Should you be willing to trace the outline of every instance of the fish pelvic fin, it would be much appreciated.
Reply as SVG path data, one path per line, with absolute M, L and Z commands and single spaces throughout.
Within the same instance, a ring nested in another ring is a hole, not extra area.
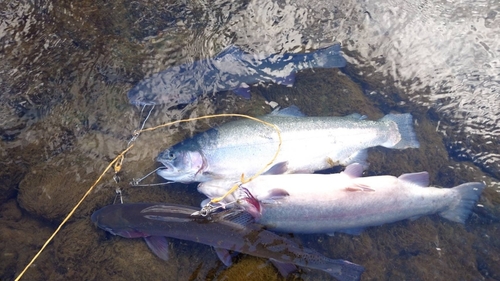
M 226 267 L 230 267 L 232 264 L 232 257 L 229 251 L 226 249 L 214 247 L 215 248 L 213 248 L 216 254 L 219 259 Z
M 396 143 L 387 143 L 381 145 L 390 148 L 398 149 L 415 148 L 419 148 L 419 143 L 416 136 L 413 125 L 413 118 L 411 114 L 407 113 L 405 114 L 389 114 L 383 117 L 380 121 L 391 121 L 396 123 L 398 131 L 400 135 L 399 141 Z
M 480 182 L 469 182 L 452 188 L 453 191 L 457 192 L 459 196 L 459 200 L 455 204 L 451 205 L 448 209 L 438 214 L 446 219 L 464 224 L 466 219 L 467 219 L 472 211 L 472 209 L 478 200 L 482 192 L 485 187 L 485 184 Z
M 148 236 L 150 237 L 145 237 L 144 239 L 146 243 L 152 252 L 161 259 L 165 261 L 168 261 L 169 257 L 169 245 L 168 241 L 166 237 L 160 236 Z
M 335 278 L 340 281 L 349 281 L 360 280 L 362 274 L 365 270 L 363 266 L 344 260 L 333 260 L 331 267 L 324 269 L 324 271 L 328 273 Z
M 278 270 L 281 275 L 286 278 L 290 273 L 297 271 L 297 267 L 294 264 L 290 263 L 284 263 L 273 259 L 269 259 L 271 262 Z

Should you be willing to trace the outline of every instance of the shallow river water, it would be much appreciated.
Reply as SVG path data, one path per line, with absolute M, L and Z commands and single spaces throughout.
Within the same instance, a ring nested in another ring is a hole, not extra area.
M 368 1 L 271 1 L 259 0 L 237 1 L 98 1 L 94 0 L 8 1 L 0 3 L 0 203 L 0 280 L 13 280 L 24 268 L 50 235 L 115 156 L 123 150 L 144 116 L 140 109 L 128 103 L 127 92 L 142 78 L 172 66 L 214 56 L 228 45 L 237 45 L 248 53 L 265 54 L 308 52 L 339 42 L 349 64 L 341 69 L 317 69 L 299 72 L 293 87 L 268 84 L 251 86 L 251 100 L 246 100 L 228 92 L 209 94 L 184 107 L 156 106 L 146 124 L 146 128 L 179 119 L 217 113 L 241 113 L 258 117 L 272 110 L 266 102 L 275 101 L 281 106 L 296 105 L 309 116 L 342 116 L 357 112 L 375 120 L 391 112 L 412 113 L 421 148 L 408 150 L 370 149 L 368 175 L 377 175 L 429 171 L 432 186 L 451 187 L 470 181 L 484 181 L 487 186 L 467 223 L 462 225 L 434 216 L 369 228 L 360 235 L 286 235 L 330 257 L 346 259 L 366 267 L 362 280 L 500 280 L 500 3 L 496 1 L 404 1 L 390 0 Z M 170 260 L 165 262 L 154 256 L 142 240 L 114 237 L 95 227 L 90 220 L 91 212 L 114 202 L 117 188 L 121 189 L 124 202 L 168 202 L 197 206 L 204 197 L 196 192 L 196 185 L 173 184 L 162 186 L 133 187 L 128 183 L 158 167 L 154 160 L 160 151 L 190 136 L 228 120 L 211 119 L 192 123 L 185 123 L 141 134 L 124 160 L 118 183 L 109 172 L 25 274 L 21 280 L 266 280 L 282 279 L 275 268 L 265 260 L 243 255 L 238 256 L 230 268 L 225 267 L 208 246 L 172 239 Z M 317 280 L 329 278 L 323 272 L 303 270 L 289 279 Z M 144 182 L 163 182 L 153 176 Z

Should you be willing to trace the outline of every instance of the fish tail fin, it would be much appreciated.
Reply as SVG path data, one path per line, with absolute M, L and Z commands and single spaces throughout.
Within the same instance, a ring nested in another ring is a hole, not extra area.
M 365 270 L 363 266 L 344 260 L 334 260 L 335 266 L 326 269 L 325 271 L 335 278 L 340 281 L 345 281 L 360 280 L 362 274 Z
M 392 142 L 388 145 L 386 147 L 397 149 L 414 148 L 419 148 L 419 143 L 416 136 L 413 126 L 413 118 L 411 114 L 408 113 L 404 114 L 388 114 L 381 119 L 381 121 L 392 121 L 396 123 L 398 131 L 401 137 L 400 136 L 399 142 L 395 143 Z
M 346 66 L 346 61 L 344 57 L 340 54 L 341 48 L 340 44 L 336 44 L 329 47 L 322 49 L 318 50 L 314 53 L 315 55 L 314 60 L 317 65 L 314 67 L 333 68 L 337 68 Z
M 473 206 L 475 205 L 479 198 L 483 189 L 485 188 L 485 184 L 480 182 L 470 182 L 457 186 L 451 189 L 457 192 L 459 196 L 459 200 L 448 209 L 438 214 L 443 217 L 449 220 L 461 223 L 465 223 L 465 221 L 469 216 L 472 211 Z

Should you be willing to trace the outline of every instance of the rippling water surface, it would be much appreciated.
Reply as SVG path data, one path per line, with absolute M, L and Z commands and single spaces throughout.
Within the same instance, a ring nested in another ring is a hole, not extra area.
M 172 66 L 214 56 L 232 43 L 249 53 L 261 54 L 307 52 L 339 42 L 348 61 L 346 68 L 301 71 L 293 88 L 269 84 L 251 86 L 252 100 L 245 100 L 226 92 L 207 95 L 184 107 L 156 106 L 147 123 L 148 127 L 183 118 L 223 112 L 263 115 L 272 109 L 264 102 L 274 100 L 282 106 L 297 105 L 308 115 L 346 115 L 356 111 L 375 119 L 392 111 L 413 113 L 422 148 L 410 151 L 392 151 L 377 149 L 370 151 L 368 175 L 405 173 L 428 170 L 432 185 L 451 187 L 467 181 L 484 181 L 488 186 L 465 227 L 434 216 L 371 228 L 359 236 L 303 235 L 294 238 L 330 257 L 347 259 L 366 266 L 365 280 L 499 280 L 498 258 L 500 254 L 499 225 L 500 208 L 500 3 L 496 1 L 267 1 L 66 1 L 55 1 L 3 1 L 0 5 L 0 132 L 1 136 L 0 205 L 1 235 L 0 279 L 9 280 L 18 275 L 50 234 L 112 159 L 123 149 L 142 119 L 140 109 L 129 104 L 126 95 L 130 88 L 143 78 Z M 102 181 L 26 274 L 25 280 L 154 279 L 182 280 L 278 278 L 276 271 L 263 260 L 246 257 L 239 258 L 227 271 L 209 248 L 191 243 L 173 242 L 171 261 L 163 262 L 150 253 L 142 241 L 111 237 L 94 227 L 89 220 L 91 212 L 114 201 L 116 188 L 121 188 L 126 202 L 159 201 L 196 205 L 203 199 L 196 191 L 196 185 L 173 184 L 162 187 L 130 187 L 129 182 L 156 168 L 154 160 L 158 152 L 192 134 L 216 125 L 221 119 L 179 125 L 141 135 L 124 161 L 118 184 L 109 176 Z M 314 271 L 304 271 L 295 277 L 309 280 L 328 277 Z

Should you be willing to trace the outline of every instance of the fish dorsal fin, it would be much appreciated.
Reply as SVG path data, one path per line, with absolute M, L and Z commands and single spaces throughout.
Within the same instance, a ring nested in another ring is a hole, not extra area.
M 428 172 L 420 172 L 416 173 L 409 173 L 401 175 L 398 179 L 403 181 L 410 182 L 416 185 L 423 187 L 428 187 L 429 185 L 429 176 Z
M 263 174 L 265 175 L 277 175 L 284 174 L 288 169 L 288 161 L 283 161 L 285 162 L 281 162 L 274 165 L 268 170 Z
M 303 113 L 302 113 L 298 107 L 294 105 L 289 106 L 289 107 L 281 109 L 276 109 L 271 112 L 270 115 L 276 116 L 295 117 L 302 117 L 307 116 Z
M 223 212 L 215 215 L 223 219 L 240 225 L 245 227 L 255 222 L 255 218 L 254 218 L 253 214 L 249 213 L 249 212 L 236 209 L 230 209 L 228 210 Z
M 168 241 L 166 237 L 160 236 L 148 236 L 150 237 L 145 237 L 144 239 L 146 243 L 152 252 L 161 259 L 167 261 L 168 261 L 169 257 L 169 246 Z
M 348 165 L 343 172 L 345 174 L 352 178 L 354 178 L 361 177 L 364 169 L 363 170 L 363 165 L 359 163 L 354 163 L 349 165 Z

